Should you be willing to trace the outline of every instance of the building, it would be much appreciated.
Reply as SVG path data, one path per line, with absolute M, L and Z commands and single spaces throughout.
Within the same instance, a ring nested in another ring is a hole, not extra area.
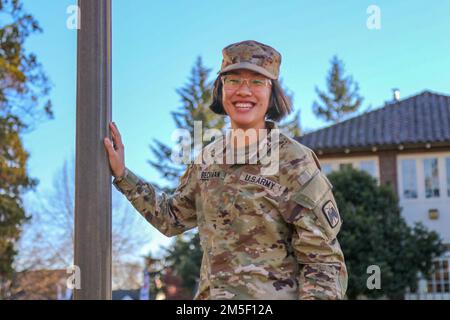
M 450 299 L 449 281 L 450 251 L 450 96 L 427 91 L 401 100 L 396 90 L 393 100 L 382 107 L 328 127 L 306 134 L 297 140 L 314 150 L 320 159 L 323 171 L 327 173 L 349 166 L 366 171 L 377 179 L 379 183 L 391 186 L 398 195 L 403 217 L 407 223 L 422 222 L 426 227 L 439 233 L 448 249 L 447 253 L 435 261 L 438 270 L 432 279 L 420 281 L 421 293 L 428 292 L 420 298 L 441 298 Z M 418 298 L 413 295 L 409 298 Z

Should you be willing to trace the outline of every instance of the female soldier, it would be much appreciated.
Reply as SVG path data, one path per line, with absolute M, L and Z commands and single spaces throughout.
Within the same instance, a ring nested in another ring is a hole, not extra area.
M 124 148 L 119 131 L 115 124 L 110 125 L 113 143 L 106 137 L 104 141 L 114 179 L 113 184 L 154 227 L 167 236 L 173 236 L 198 226 L 203 252 L 199 287 L 194 299 L 344 299 L 347 283 L 347 273 L 342 251 L 336 238 L 342 223 L 328 179 L 321 171 L 319 161 L 312 151 L 298 142 L 283 134 L 274 136 L 278 131 L 276 122 L 291 112 L 290 105 L 278 82 L 281 55 L 273 48 L 255 41 L 246 41 L 230 45 L 223 49 L 223 59 L 221 69 L 214 85 L 211 109 L 216 113 L 229 116 L 232 129 L 228 139 L 217 139 L 204 148 L 201 154 L 222 149 L 226 153 L 244 150 L 235 147 L 236 131 L 245 132 L 245 155 L 248 162 L 234 163 L 217 161 L 212 163 L 189 164 L 173 195 L 157 195 L 153 186 L 136 176 L 124 164 Z M 259 146 L 254 154 L 249 147 L 266 140 L 269 153 L 277 154 L 278 170 L 267 175 L 263 173 L 263 160 Z M 246 133 L 258 129 L 271 130 L 270 137 L 263 140 L 259 130 L 256 136 Z M 258 161 L 249 162 L 256 154 Z

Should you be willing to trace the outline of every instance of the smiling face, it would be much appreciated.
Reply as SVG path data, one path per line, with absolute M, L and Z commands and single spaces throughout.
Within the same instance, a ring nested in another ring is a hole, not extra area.
M 249 87 L 249 82 L 244 82 L 238 87 L 231 87 L 224 85 L 222 88 L 222 95 L 223 99 L 222 103 L 225 111 L 230 117 L 231 125 L 233 129 L 241 128 L 245 130 L 251 128 L 260 129 L 265 128 L 265 116 L 268 110 L 271 93 L 271 84 Z M 266 82 L 269 79 L 258 73 L 243 69 L 239 69 L 227 74 L 236 77 L 251 79 L 259 79 Z

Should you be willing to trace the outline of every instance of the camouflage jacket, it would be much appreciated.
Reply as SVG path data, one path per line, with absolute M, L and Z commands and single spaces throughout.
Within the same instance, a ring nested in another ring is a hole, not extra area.
M 171 195 L 156 193 L 154 187 L 141 179 L 127 168 L 123 176 L 113 181 L 115 186 L 150 223 L 166 236 L 173 236 L 198 226 L 203 253 L 199 286 L 194 299 L 344 299 L 347 283 L 347 272 L 343 254 L 336 237 L 342 224 L 329 180 L 321 171 L 319 162 L 313 151 L 284 134 L 279 134 L 279 169 L 276 175 L 260 176 L 261 162 L 238 164 L 189 164 L 175 192 Z M 220 139 L 204 148 L 206 150 L 215 143 L 221 143 Z

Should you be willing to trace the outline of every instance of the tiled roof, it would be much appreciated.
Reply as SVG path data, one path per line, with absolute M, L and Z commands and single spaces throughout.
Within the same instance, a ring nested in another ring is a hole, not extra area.
M 427 143 L 450 143 L 450 96 L 425 91 L 417 95 L 396 102 L 388 103 L 383 107 L 363 114 L 334 125 L 309 133 L 296 139 L 314 150 L 331 151 L 336 151 L 344 149 L 369 149 L 375 146 L 380 147 Z

